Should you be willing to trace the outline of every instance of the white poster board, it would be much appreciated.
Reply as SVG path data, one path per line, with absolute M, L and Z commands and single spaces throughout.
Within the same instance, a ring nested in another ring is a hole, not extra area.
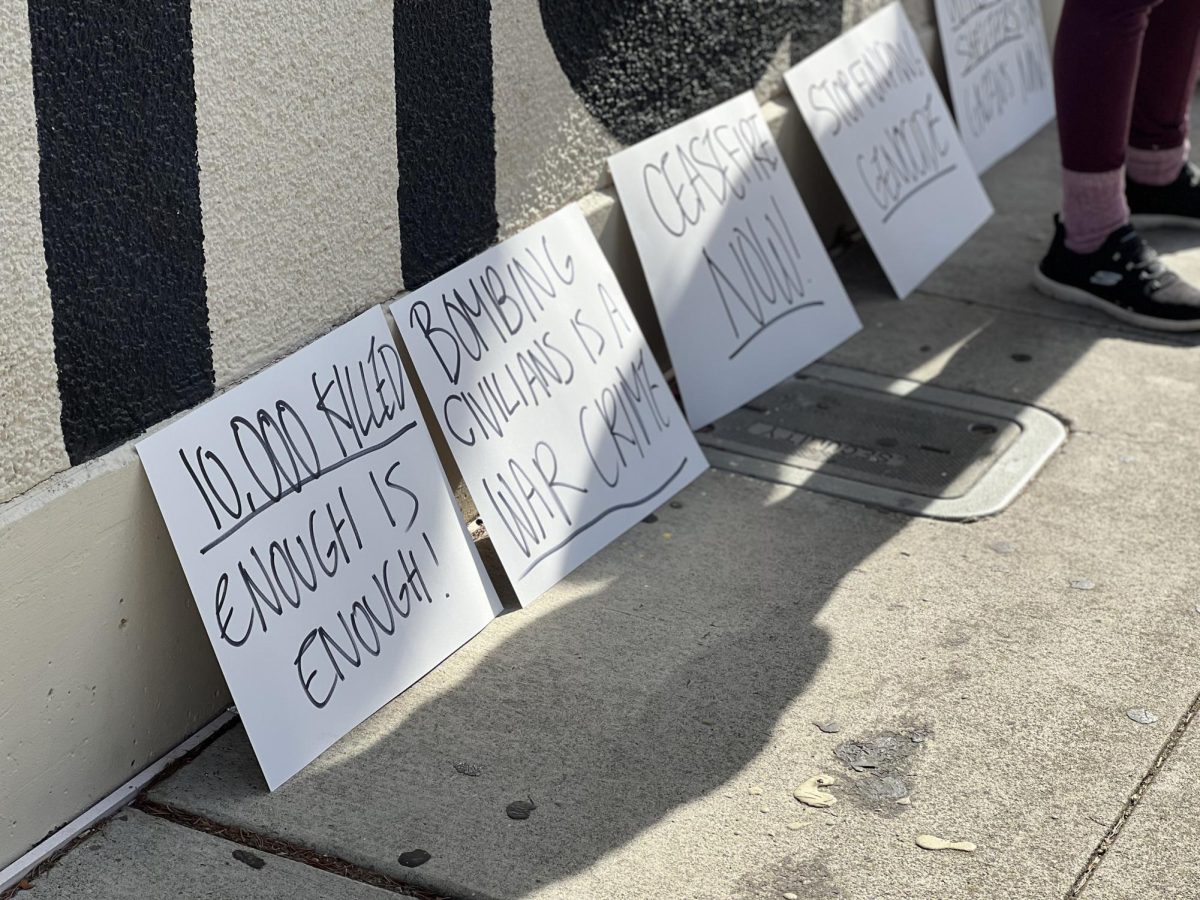
M 526 605 L 706 470 L 707 463 L 660 372 L 618 284 L 581 212 L 573 204 L 397 301 L 390 307 L 420 379 L 517 596 Z
M 784 78 L 823 156 L 898 296 L 906 297 L 989 217 L 993 209 L 970 161 L 903 7 L 894 2 L 790 69 Z
M 977 172 L 983 173 L 1002 157 L 1013 151 L 1055 117 L 1055 105 L 1051 61 L 1040 0 L 1005 0 L 967 3 L 962 0 L 934 0 L 951 95 L 962 140 Z
M 691 427 L 699 428 L 732 411 L 823 355 L 862 327 L 782 159 L 753 92 L 747 92 L 612 156 L 609 163 L 662 326 Z
M 137 446 L 208 634 L 270 789 L 275 789 L 366 717 L 407 688 L 488 624 L 501 608 L 464 526 L 381 309 L 375 308 L 141 441 Z

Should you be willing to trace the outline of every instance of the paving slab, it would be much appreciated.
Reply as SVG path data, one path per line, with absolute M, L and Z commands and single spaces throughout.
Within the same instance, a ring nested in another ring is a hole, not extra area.
M 1194 723 L 1167 762 L 1082 893 L 1083 900 L 1197 900 L 1200 896 L 1200 818 L 1196 815 L 1200 800 L 1200 729 Z
M 883 298 L 856 304 L 865 330 L 830 354 L 823 361 L 887 375 L 909 378 L 939 386 L 1038 405 L 1069 421 L 1074 429 L 1142 439 L 1197 442 L 1194 419 L 1200 399 L 1200 345 L 1119 331 L 1108 327 L 1068 322 L 1031 313 L 1005 311 L 919 293 L 904 302 Z M 1191 254 L 1200 260 L 1200 247 Z
M 1162 481 L 1190 471 L 1191 453 L 1175 444 L 1155 448 L 1156 490 L 1120 458 L 1127 447 L 1101 435 L 1078 435 L 1006 515 L 967 526 L 905 518 L 737 476 L 712 472 L 666 507 L 525 612 L 504 617 L 422 683 L 391 704 L 277 793 L 267 795 L 241 730 L 231 732 L 155 792 L 154 799 L 322 850 L 460 897 L 772 897 L 790 889 L 805 897 L 885 898 L 1062 896 L 1160 747 L 1169 725 L 1191 701 L 1200 670 L 1192 535 L 1200 524 L 1191 481 L 1169 497 Z M 851 772 L 834 754 L 839 744 L 892 736 L 907 750 L 894 774 L 912 795 L 908 807 L 878 799 L 875 774 Z M 790 797 L 803 780 L 822 772 L 840 777 L 832 811 L 808 810 Z M 975 841 L 975 855 L 929 853 L 912 842 L 922 832 Z M 398 853 L 419 846 L 434 854 L 423 868 L 406 872 L 394 863 Z M 504 805 L 527 796 L 539 805 L 528 821 L 509 821 Z M 1162 726 L 1138 726 L 1123 713 L 1133 705 L 1159 710 Z M 812 724 L 832 718 L 843 727 L 825 735 Z M 476 778 L 456 773 L 458 761 L 481 767 Z
M 247 853 L 239 845 L 127 809 L 79 844 L 43 876 L 37 878 L 28 896 L 37 900 L 175 900 L 221 900 L 250 897 L 269 900 L 394 900 L 395 894 L 259 851 L 246 858 L 263 862 L 259 869 L 234 857 L 233 852 Z

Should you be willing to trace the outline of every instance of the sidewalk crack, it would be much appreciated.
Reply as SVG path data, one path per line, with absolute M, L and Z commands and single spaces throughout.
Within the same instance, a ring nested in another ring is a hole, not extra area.
M 1150 768 L 1127 799 L 1119 814 L 1094 849 L 1063 900 L 1076 900 L 1081 897 L 1095 872 L 1119 837 L 1128 822 L 1184 736 L 1193 719 L 1200 715 L 1200 693 L 1192 701 L 1166 740 Z
M 450 896 L 425 890 L 384 873 L 364 867 L 338 857 L 237 826 L 224 824 L 176 807 L 148 799 L 143 795 L 130 805 L 145 814 L 261 852 L 302 864 L 337 876 L 398 894 L 425 900 L 456 900 Z

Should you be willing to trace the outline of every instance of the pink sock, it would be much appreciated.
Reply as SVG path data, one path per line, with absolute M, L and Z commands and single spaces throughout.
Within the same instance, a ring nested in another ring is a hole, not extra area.
M 1127 170 L 1130 179 L 1140 184 L 1161 186 L 1169 184 L 1177 178 L 1188 159 L 1190 151 L 1190 143 L 1186 140 L 1181 147 L 1148 150 L 1131 147 L 1127 148 Z
M 1062 177 L 1063 193 L 1063 207 L 1062 218 L 1066 232 L 1065 242 L 1068 249 L 1077 253 L 1090 253 L 1098 249 L 1113 231 L 1128 223 L 1129 211 L 1125 196 L 1125 172 L 1123 168 L 1097 173 L 1076 172 L 1064 169 Z

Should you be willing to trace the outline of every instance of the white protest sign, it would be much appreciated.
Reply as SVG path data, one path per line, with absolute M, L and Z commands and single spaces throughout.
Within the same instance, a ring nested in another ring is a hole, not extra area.
M 970 161 L 903 8 L 894 2 L 790 69 L 784 78 L 830 169 L 898 296 L 907 296 L 990 216 L 992 208 Z
M 949 84 L 961 138 L 977 172 L 982 173 L 1029 138 L 1055 116 L 1052 70 L 1040 0 L 934 0 Z
M 662 326 L 691 427 L 700 428 L 738 407 L 823 355 L 862 327 L 782 159 L 753 93 L 747 92 L 610 157 L 609 163 Z
M 618 284 L 581 212 L 573 204 L 397 301 L 391 307 L 420 379 L 519 599 L 527 604 L 702 473 L 708 465 L 650 352 Z
M 269 786 L 275 789 L 366 717 L 404 690 L 487 625 L 501 609 L 463 524 L 381 309 L 373 309 L 140 442 L 137 446 L 208 633 Z

